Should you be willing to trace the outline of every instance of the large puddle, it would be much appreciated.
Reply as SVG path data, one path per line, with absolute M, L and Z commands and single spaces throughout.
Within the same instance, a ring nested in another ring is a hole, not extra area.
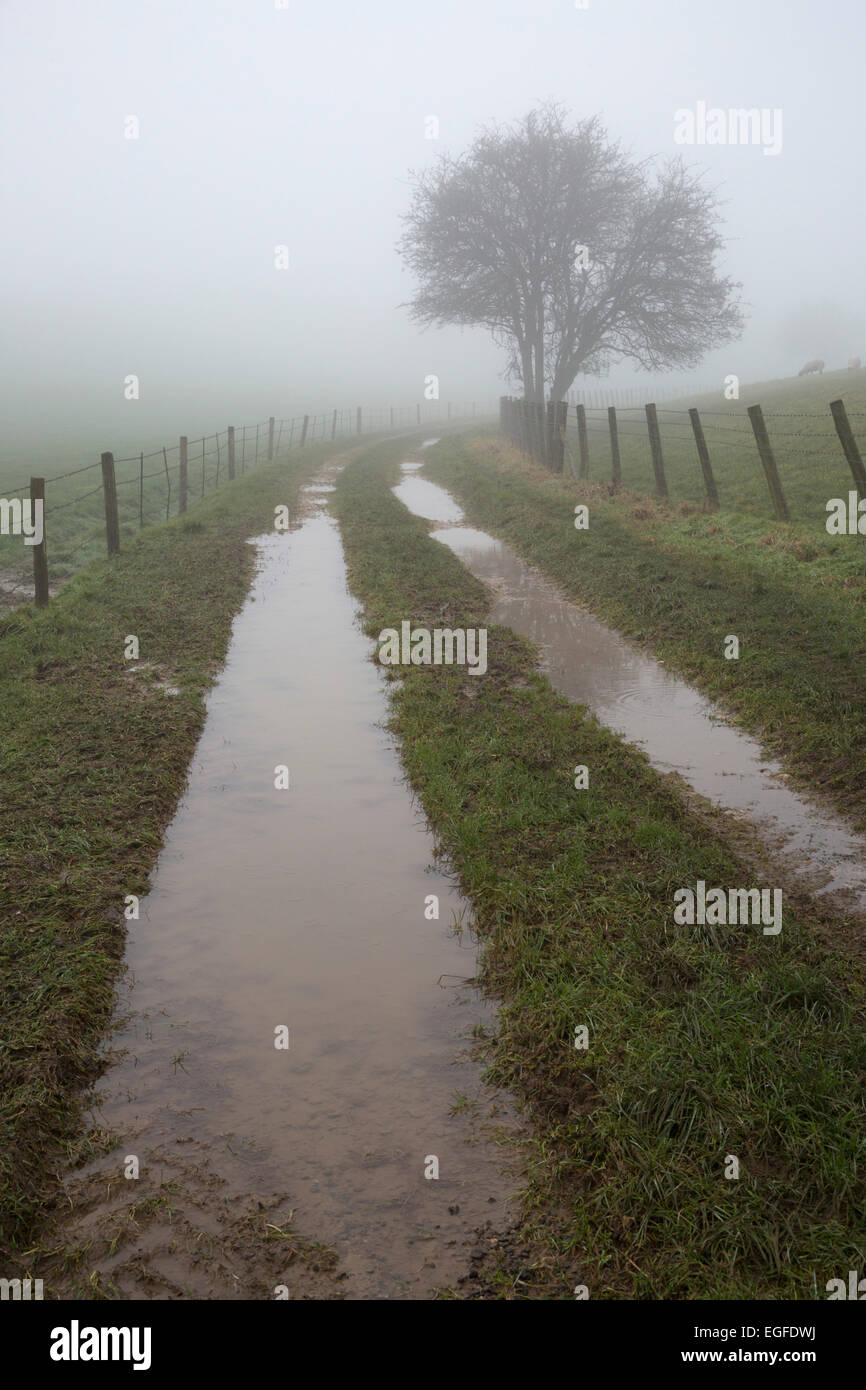
M 811 804 L 790 789 L 777 762 L 766 759 L 755 740 L 725 722 L 707 699 L 585 610 L 562 596 L 555 587 L 519 558 L 505 543 L 465 524 L 461 509 L 446 490 L 418 476 L 416 461 L 403 464 L 403 479 L 394 491 L 411 512 L 436 524 L 431 534 L 451 548 L 469 569 L 494 591 L 490 622 L 510 627 L 539 645 L 544 673 L 555 688 L 573 700 L 588 705 L 605 725 L 643 747 L 656 769 L 677 772 L 702 796 L 756 825 L 765 840 L 797 874 L 803 874 L 815 891 L 840 894 L 840 904 L 866 910 L 866 843 L 851 832 L 840 818 Z
M 183 1180 L 204 1203 L 239 1194 L 286 1194 L 300 1235 L 335 1247 L 349 1277 L 339 1288 L 350 1298 L 418 1298 L 466 1273 L 473 1233 L 486 1224 L 507 1225 L 510 1182 L 502 1173 L 500 1152 L 484 1128 L 502 1100 L 484 1087 L 470 1054 L 472 1025 L 493 1022 L 493 1011 L 467 981 L 475 972 L 474 943 L 453 924 L 467 921 L 467 904 L 431 863 L 434 845 L 402 776 L 396 750 L 381 725 L 388 713 L 384 684 L 355 618 L 336 524 L 311 501 L 307 518 L 295 532 L 258 538 L 259 573 L 234 630 L 225 670 L 212 692 L 188 787 L 128 942 L 133 1020 L 115 1042 L 129 1050 L 101 1083 L 99 1120 L 120 1137 L 120 1146 L 85 1170 L 130 1193 L 119 1176 L 126 1155 L 137 1155 L 144 1169 L 173 1175 L 178 1156 L 194 1153 L 201 1167 Z M 198 1260 L 153 1240 L 148 1279 L 159 1265 L 155 1297 L 180 1288 L 190 1297 L 214 1296 Z M 134 1275 L 102 1262 L 125 1296 L 145 1297 Z M 289 790 L 274 787 L 277 766 L 288 766 Z M 439 920 L 424 916 L 429 895 L 439 896 Z M 280 1027 L 287 1029 L 288 1049 L 274 1047 Z

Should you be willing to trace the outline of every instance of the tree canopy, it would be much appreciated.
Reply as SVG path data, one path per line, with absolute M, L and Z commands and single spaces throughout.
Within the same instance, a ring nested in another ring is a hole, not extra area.
M 508 375 L 521 381 L 529 400 L 562 399 L 578 374 L 596 375 L 613 359 L 630 359 L 647 370 L 694 367 L 708 351 L 740 336 L 743 320 L 736 294 L 740 286 L 719 274 L 715 263 L 724 243 L 719 232 L 719 201 L 678 158 L 658 167 L 629 158 L 594 116 L 569 126 L 563 107 L 548 103 L 509 127 L 484 130 L 460 158 L 443 157 L 431 168 L 412 176 L 412 198 L 398 250 L 419 284 L 410 306 L 413 319 L 425 325 L 485 326 L 509 352 Z

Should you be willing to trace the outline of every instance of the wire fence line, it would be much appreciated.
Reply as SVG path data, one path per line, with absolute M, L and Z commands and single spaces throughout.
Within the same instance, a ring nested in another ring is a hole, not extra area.
M 623 386 L 617 387 L 574 388 L 567 393 L 566 399 L 569 406 L 573 407 L 578 404 L 583 404 L 586 409 L 606 409 L 611 405 L 621 409 L 642 409 L 645 398 L 645 391 L 639 386 Z M 718 388 L 714 382 L 701 388 L 689 386 L 685 391 L 681 385 L 671 385 L 653 388 L 656 402 L 679 399 L 686 395 L 698 396 L 704 394 L 709 394 Z
M 186 512 L 190 505 L 258 465 L 314 443 L 397 430 L 495 414 L 495 407 L 485 402 L 480 413 L 475 402 L 458 404 L 435 400 L 400 406 L 340 409 L 281 418 L 273 416 L 257 422 L 234 426 L 192 439 L 182 435 L 177 443 L 116 458 L 111 451 L 103 452 L 99 459 L 50 477 L 31 477 L 29 484 L 3 489 L 0 498 L 0 538 L 24 535 L 33 553 L 33 579 L 0 580 L 5 593 L 32 589 L 37 608 L 49 603 L 47 518 L 66 512 L 60 528 L 51 527 L 52 554 L 58 556 L 61 570 L 104 530 L 109 556 L 119 551 L 122 535 Z M 70 481 L 91 473 L 100 479 L 98 485 L 68 494 Z
M 776 520 L 791 521 L 791 509 L 777 461 L 777 453 L 791 472 L 789 487 L 799 504 L 808 500 L 810 515 L 816 494 L 817 459 L 842 478 L 840 452 L 848 466 L 858 500 L 866 499 L 866 468 L 850 421 L 866 419 L 866 411 L 848 411 L 841 398 L 829 403 L 829 412 L 764 412 L 760 404 L 749 406 L 745 412 L 668 408 L 652 401 L 639 406 L 587 405 L 583 402 L 539 402 L 504 397 L 500 399 L 500 430 L 526 454 L 556 472 L 569 472 L 577 479 L 589 479 L 591 470 L 598 476 L 599 452 L 613 492 L 624 486 L 623 462 L 627 463 L 628 484 L 640 490 L 652 476 L 656 496 L 669 498 L 668 463 L 672 461 L 680 488 L 713 511 L 720 507 L 719 485 L 712 459 L 719 449 L 724 459 L 722 485 L 754 495 L 747 470 L 731 471 L 730 464 L 757 464 Z M 799 428 L 789 428 L 791 421 L 802 422 Z M 576 456 L 570 446 L 576 434 Z

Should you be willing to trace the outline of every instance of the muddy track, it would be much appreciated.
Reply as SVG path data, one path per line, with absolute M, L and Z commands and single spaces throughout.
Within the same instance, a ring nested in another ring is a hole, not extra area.
M 44 1279 L 47 1297 L 144 1299 L 425 1298 L 467 1276 L 472 1251 L 509 1225 L 510 1180 L 496 1138 L 515 1123 L 504 1096 L 482 1085 L 475 1035 L 493 1026 L 494 1010 L 471 983 L 476 965 L 468 905 L 433 861 L 433 845 L 402 776 L 396 750 L 381 726 L 387 713 L 383 679 L 372 664 L 346 585 L 338 531 L 324 510 L 336 462 L 304 490 L 304 506 L 288 534 L 259 537 L 257 579 L 235 626 L 224 672 L 209 696 L 206 726 L 139 919 L 131 922 L 111 1063 L 94 1096 L 91 1161 L 63 1178 L 62 1195 L 29 1272 Z

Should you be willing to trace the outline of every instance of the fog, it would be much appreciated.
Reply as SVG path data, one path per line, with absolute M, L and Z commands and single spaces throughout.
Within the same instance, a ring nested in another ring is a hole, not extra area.
M 23 470 L 48 447 L 93 450 L 152 445 L 168 435 L 335 407 L 413 404 L 422 398 L 425 375 L 438 375 L 442 401 L 492 403 L 504 390 L 504 354 L 482 330 L 418 330 L 404 305 L 413 287 L 394 250 L 409 197 L 408 171 L 464 149 L 483 125 L 512 120 L 547 98 L 562 101 L 577 118 L 596 113 L 637 158 L 683 154 L 726 199 L 726 272 L 741 282 L 750 317 L 741 341 L 709 356 L 684 385 L 791 376 L 807 356 L 824 356 L 830 368 L 866 351 L 863 287 L 862 71 L 866 25 L 862 0 L 731 0 L 723 6 L 687 0 L 592 0 L 584 10 L 569 0 L 442 0 L 424 5 L 392 0 L 329 4 L 273 0 L 78 0 L 74 5 L 7 0 L 2 6 L 3 280 L 3 463 Z M 681 146 L 674 142 L 676 110 L 719 107 L 781 111 L 781 149 L 770 155 L 758 144 Z M 628 364 L 613 368 L 610 383 L 638 381 Z M 139 378 L 140 400 L 124 400 L 124 378 Z M 288 247 L 288 269 L 275 268 L 276 246 Z M 430 115 L 439 121 L 438 139 L 427 138 Z

